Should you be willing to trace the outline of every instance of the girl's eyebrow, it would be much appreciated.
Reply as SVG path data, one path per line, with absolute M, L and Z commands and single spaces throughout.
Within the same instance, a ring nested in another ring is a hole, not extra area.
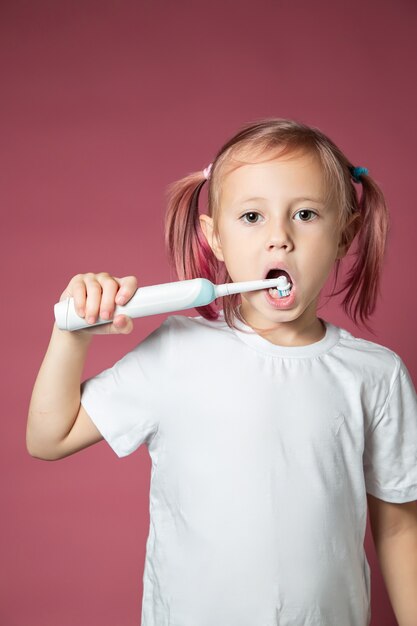
M 325 203 L 324 199 L 320 198 L 301 197 L 297 197 L 293 199 L 295 200 L 293 201 L 311 201 L 317 203 Z
M 305 196 L 301 196 L 301 197 L 292 198 L 293 202 L 303 201 L 307 201 L 314 202 L 320 204 L 325 204 L 325 203 L 324 199 L 318 198 L 313 198 Z M 238 200 L 237 203 L 244 203 L 256 201 L 261 201 L 266 199 L 262 197 L 252 197 L 250 198 L 243 198 Z

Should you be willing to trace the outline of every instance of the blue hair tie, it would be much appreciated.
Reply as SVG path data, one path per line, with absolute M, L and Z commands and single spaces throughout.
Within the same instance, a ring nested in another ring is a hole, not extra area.
M 369 170 L 365 167 L 351 167 L 350 170 L 354 182 L 359 183 L 361 182 L 360 177 L 362 174 L 366 174 L 366 176 L 369 172 Z

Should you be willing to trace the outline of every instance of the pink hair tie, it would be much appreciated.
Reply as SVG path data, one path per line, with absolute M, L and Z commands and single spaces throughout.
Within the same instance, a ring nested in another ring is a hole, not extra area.
M 210 175 L 213 163 L 211 163 L 203 170 L 203 174 L 206 180 L 207 178 L 207 181 L 210 177 Z

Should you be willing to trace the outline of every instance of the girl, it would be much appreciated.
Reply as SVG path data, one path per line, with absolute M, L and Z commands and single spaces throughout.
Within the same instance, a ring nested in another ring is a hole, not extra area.
M 317 315 L 318 298 L 332 270 L 338 267 L 356 235 L 359 252 L 346 284 L 343 306 L 354 322 L 368 319 L 375 309 L 389 220 L 383 194 L 366 169 L 354 167 L 332 141 L 318 130 L 290 120 L 268 119 L 245 126 L 221 148 L 211 165 L 170 186 L 166 219 L 166 244 L 180 280 L 204 276 L 216 283 L 256 280 L 284 273 L 292 284 L 290 295 L 279 299 L 275 290 L 247 292 L 198 309 L 200 316 L 170 315 L 154 332 L 110 368 L 79 384 L 91 334 L 130 332 L 133 321 L 120 314 L 109 324 L 73 332 L 54 330 L 34 388 L 28 416 L 27 447 L 31 455 L 48 460 L 63 458 L 104 438 L 120 458 L 146 444 L 151 458 L 150 526 L 144 575 L 142 626 L 367 626 L 370 622 L 370 572 L 363 545 L 369 500 L 377 546 L 388 561 L 386 583 L 400 626 L 417 625 L 416 592 L 416 550 L 417 524 L 415 510 L 417 495 L 417 397 L 409 372 L 398 354 L 378 344 L 358 338 Z M 136 278 L 87 273 L 73 277 L 60 299 L 73 295 L 79 315 L 111 320 L 115 305 L 128 301 L 137 288 Z M 208 215 L 199 215 L 198 197 L 208 180 Z

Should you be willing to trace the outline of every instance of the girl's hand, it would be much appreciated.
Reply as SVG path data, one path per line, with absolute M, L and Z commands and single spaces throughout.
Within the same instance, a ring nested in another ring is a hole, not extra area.
M 60 300 L 61 301 L 73 296 L 76 313 L 90 323 L 94 323 L 99 319 L 112 319 L 116 305 L 124 305 L 131 299 L 138 287 L 136 276 L 129 276 L 121 278 L 112 277 L 106 272 L 95 273 L 78 274 L 71 279 L 68 285 L 61 295 Z M 133 319 L 125 315 L 119 314 L 110 323 L 71 332 L 79 334 L 129 334 L 133 328 Z

